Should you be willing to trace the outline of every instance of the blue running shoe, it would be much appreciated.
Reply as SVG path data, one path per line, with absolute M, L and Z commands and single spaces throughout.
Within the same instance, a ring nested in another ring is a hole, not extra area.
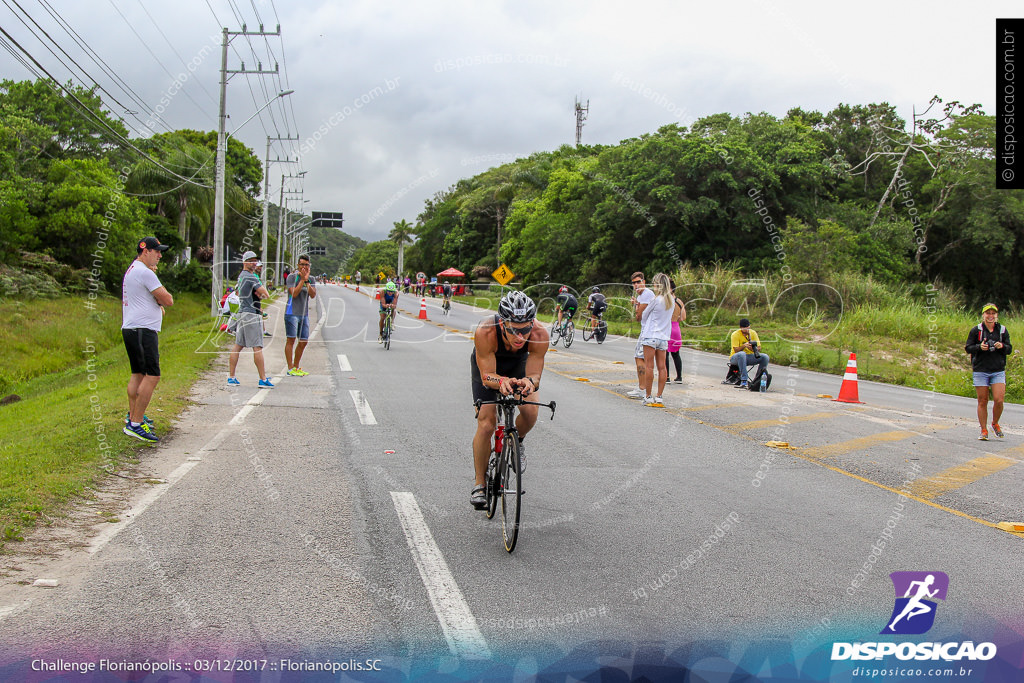
M 157 442 L 159 439 L 147 424 L 143 423 L 134 427 L 130 423 L 125 425 L 123 432 L 127 435 L 133 436 L 143 441 L 152 442 Z
M 229 377 L 227 381 L 228 386 L 229 385 L 239 385 L 241 384 L 239 380 L 233 377 Z
M 258 381 L 258 386 L 261 388 L 272 388 L 275 386 L 270 382 L 269 378 L 267 379 Z

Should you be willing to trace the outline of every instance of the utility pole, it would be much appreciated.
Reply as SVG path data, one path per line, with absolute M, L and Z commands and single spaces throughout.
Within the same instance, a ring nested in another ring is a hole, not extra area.
M 300 137 L 275 137 L 267 136 L 267 147 L 264 177 L 264 190 L 263 213 L 262 230 L 261 259 L 265 265 L 267 262 L 268 236 L 269 226 L 269 169 L 272 159 L 269 158 L 271 141 L 297 141 Z M 298 163 L 295 160 L 283 159 L 278 158 L 273 161 L 281 163 Z M 279 266 L 275 265 L 275 280 L 278 267 Z M 282 180 L 282 190 L 283 188 L 283 178 Z
M 581 145 L 581 136 L 583 126 L 589 111 L 589 98 L 587 101 L 585 106 L 581 104 L 579 97 L 578 96 L 575 100 L 576 134 L 575 143 L 577 147 Z
M 227 63 L 228 46 L 233 36 L 268 36 L 273 35 L 280 36 L 280 24 L 274 33 L 264 32 L 261 24 L 259 32 L 248 32 L 244 24 L 241 31 L 230 31 L 225 26 L 222 30 L 222 53 L 221 58 L 218 136 L 216 162 L 214 221 L 214 251 L 211 294 L 211 315 L 215 316 L 219 315 L 219 300 L 223 280 L 226 276 L 227 259 L 224 249 L 224 209 L 227 133 L 226 128 L 226 87 L 231 76 L 237 74 L 278 74 L 278 67 L 276 63 L 273 71 L 263 70 L 260 62 L 256 70 L 246 70 L 243 62 L 240 70 L 228 70 Z

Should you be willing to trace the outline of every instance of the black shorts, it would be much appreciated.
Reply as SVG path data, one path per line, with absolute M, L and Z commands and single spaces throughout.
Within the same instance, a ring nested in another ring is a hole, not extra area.
M 491 401 L 496 400 L 499 396 L 499 392 L 483 385 L 476 359 L 475 349 L 471 356 L 472 391 L 474 400 Z M 524 354 L 520 357 L 509 359 L 504 358 L 498 359 L 496 366 L 496 373 L 504 376 L 521 379 L 526 375 L 526 361 L 529 354 Z
M 593 305 L 592 313 L 594 316 L 598 316 L 602 314 L 607 308 L 607 303 L 597 303 Z
M 562 309 L 563 313 L 570 319 L 573 318 L 577 310 L 577 306 L 563 306 Z
M 132 374 L 138 374 L 160 377 L 158 342 L 158 332 L 147 328 L 132 328 L 130 329 L 122 329 L 122 335 L 129 360 Z

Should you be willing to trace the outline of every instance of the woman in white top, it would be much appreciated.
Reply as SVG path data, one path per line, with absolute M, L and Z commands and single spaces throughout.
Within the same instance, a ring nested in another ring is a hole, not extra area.
M 645 369 L 644 380 L 646 396 L 643 405 L 662 404 L 662 395 L 667 379 L 667 353 L 668 343 L 671 336 L 671 321 L 674 305 L 670 282 L 667 274 L 659 273 L 652 278 L 651 289 L 656 297 L 643 310 L 641 320 L 640 342 L 643 348 Z M 653 375 L 655 364 L 658 372 L 658 393 L 652 397 Z

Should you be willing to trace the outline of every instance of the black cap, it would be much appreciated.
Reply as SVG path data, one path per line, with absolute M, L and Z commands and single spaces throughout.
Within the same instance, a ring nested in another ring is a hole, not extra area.
M 165 251 L 169 249 L 169 245 L 164 245 L 159 242 L 157 238 L 150 236 L 142 239 L 137 245 L 137 251 L 141 254 L 143 250 L 148 249 L 152 250 Z
M 743 328 L 751 326 L 750 325 L 750 323 L 748 319 L 744 318 L 739 321 L 739 327 Z

